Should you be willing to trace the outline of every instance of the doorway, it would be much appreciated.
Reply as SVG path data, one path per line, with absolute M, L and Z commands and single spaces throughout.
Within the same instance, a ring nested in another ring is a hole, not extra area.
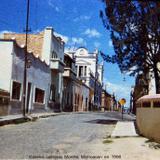
M 29 105 L 31 104 L 30 100 L 31 102 L 31 87 L 32 85 L 29 81 L 27 91 L 27 99 L 26 112 L 27 114 L 29 111 Z

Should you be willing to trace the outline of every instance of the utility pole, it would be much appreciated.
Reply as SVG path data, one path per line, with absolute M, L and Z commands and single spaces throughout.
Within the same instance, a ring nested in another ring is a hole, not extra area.
M 29 16 L 30 4 L 30 0 L 27 0 L 27 9 L 26 20 L 25 35 L 25 43 L 24 58 L 24 71 L 23 86 L 23 98 L 22 102 L 23 108 L 23 115 L 25 118 L 26 112 L 26 89 L 27 83 L 26 85 L 27 81 L 27 67 L 28 59 L 27 52 L 28 36 L 28 32 L 30 31 L 29 28 Z

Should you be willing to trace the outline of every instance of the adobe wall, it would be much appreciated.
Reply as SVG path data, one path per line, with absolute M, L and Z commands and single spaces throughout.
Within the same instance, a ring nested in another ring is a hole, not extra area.
M 155 141 L 160 143 L 160 108 L 137 108 L 137 114 L 136 121 L 138 129 L 139 130 L 140 134 L 150 139 L 156 140 Z

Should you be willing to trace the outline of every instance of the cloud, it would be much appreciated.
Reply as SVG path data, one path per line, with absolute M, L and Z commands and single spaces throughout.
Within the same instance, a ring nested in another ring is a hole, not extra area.
M 106 89 L 109 93 L 113 94 L 114 93 L 116 95 L 117 99 L 118 100 L 122 98 L 125 98 L 127 101 L 126 106 L 129 106 L 130 96 L 130 94 L 131 86 L 127 85 L 120 84 L 116 84 L 108 81 L 109 80 L 104 79 L 105 84 L 104 82 L 105 86 L 106 84 Z
M 90 20 L 91 16 L 83 15 L 79 17 L 77 17 L 74 19 L 73 20 L 74 22 L 86 20 Z
M 48 5 L 52 8 L 57 12 L 61 11 L 60 10 L 57 6 L 54 5 L 52 0 L 48 0 Z
M 97 30 L 93 28 L 94 29 L 87 28 L 89 29 L 86 29 L 84 33 L 82 34 L 84 34 L 91 38 L 94 37 L 99 38 L 101 35 Z
M 95 43 L 94 41 L 94 47 L 96 48 L 100 47 L 101 44 L 100 43 L 96 41 Z
M 6 30 L 2 30 L 1 32 L 0 30 L 0 34 L 9 33 L 15 33 L 12 31 Z
M 64 42 L 67 43 L 69 41 L 69 37 L 66 36 L 58 33 L 56 32 L 53 33 L 58 37 L 61 37 Z
M 60 37 L 61 37 L 63 41 L 64 41 L 67 46 L 71 46 L 72 47 L 73 46 L 74 47 L 78 45 L 78 46 L 81 45 L 82 46 L 86 46 L 86 42 L 83 38 L 79 37 L 73 37 L 71 38 L 65 35 L 60 34 L 56 32 L 54 32 L 55 36 Z
M 120 84 L 118 84 L 112 83 L 108 81 L 106 82 L 106 86 L 109 90 L 110 89 L 114 92 L 119 92 L 119 91 L 126 95 L 127 94 L 128 96 L 128 90 L 131 89 L 127 87 Z
M 83 38 L 79 37 L 72 37 L 69 43 L 71 45 L 84 45 L 85 47 L 86 43 L 86 42 Z
M 113 47 L 112 39 L 111 41 L 110 39 L 108 43 L 109 47 Z
M 68 45 L 67 47 L 65 47 L 64 53 L 75 51 L 76 51 L 78 47 L 74 46 L 69 47 Z

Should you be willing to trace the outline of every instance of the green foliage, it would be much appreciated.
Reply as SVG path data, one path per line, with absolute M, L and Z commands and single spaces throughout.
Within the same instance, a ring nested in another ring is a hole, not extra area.
M 101 53 L 102 56 L 107 62 L 116 63 L 119 65 L 121 72 L 129 72 L 131 76 L 141 72 L 146 73 L 149 71 L 153 71 L 157 84 L 156 82 L 157 93 L 158 91 L 158 84 L 159 78 L 158 74 L 159 70 L 157 68 L 157 64 L 160 60 L 160 2 L 156 1 L 139 1 L 141 0 L 134 1 L 128 0 L 130 1 L 105 0 L 101 0 L 105 3 L 105 7 L 104 11 L 100 11 L 100 17 L 102 18 L 103 24 L 106 29 L 110 31 L 111 38 L 113 43 L 115 54 L 114 56 L 106 55 L 103 53 Z

